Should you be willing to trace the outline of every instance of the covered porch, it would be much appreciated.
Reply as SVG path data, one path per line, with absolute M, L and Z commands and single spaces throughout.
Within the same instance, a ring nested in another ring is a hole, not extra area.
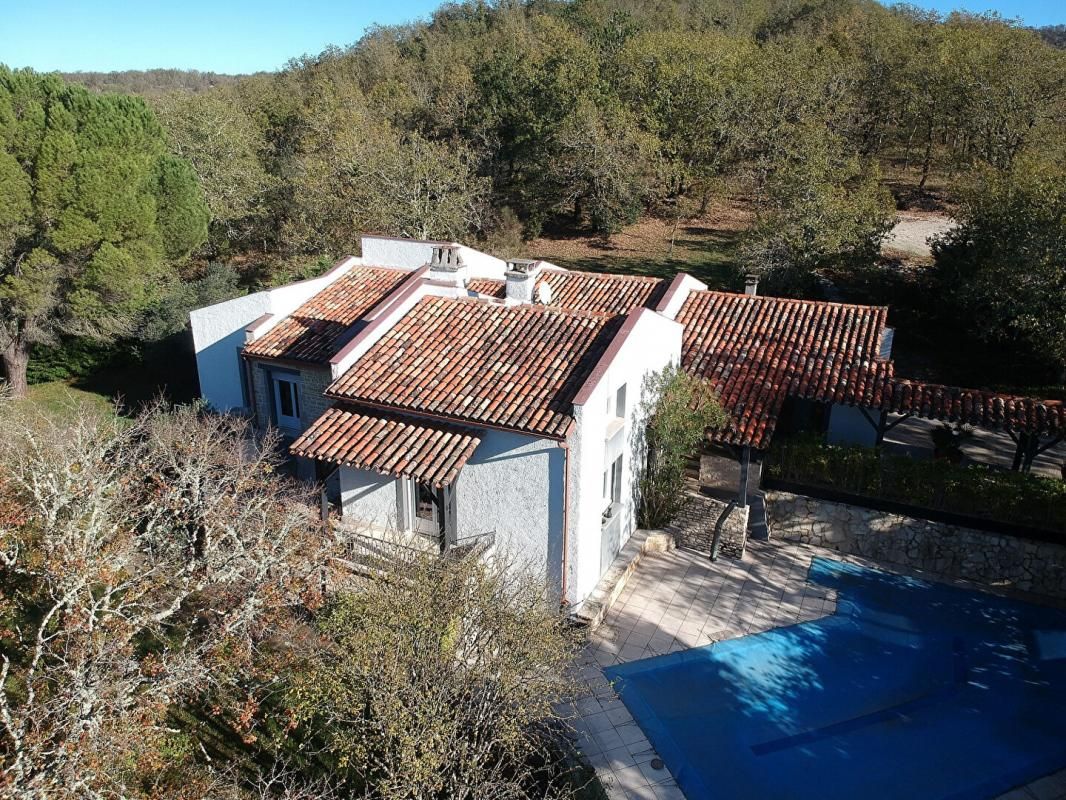
M 469 544 L 459 535 L 456 515 L 455 486 L 460 472 L 482 441 L 479 431 L 445 423 L 349 405 L 338 405 L 327 410 L 289 447 L 293 456 L 312 460 L 321 489 L 321 509 L 323 520 L 332 521 L 336 528 L 357 537 L 386 541 L 414 550 L 444 553 L 454 547 Z

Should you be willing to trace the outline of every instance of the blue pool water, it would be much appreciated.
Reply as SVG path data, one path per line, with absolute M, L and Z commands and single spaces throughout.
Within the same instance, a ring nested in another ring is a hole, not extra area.
M 839 592 L 836 616 L 607 669 L 607 675 L 690 799 L 902 800 L 990 798 L 1066 765 L 1066 612 L 818 558 L 814 559 L 809 579 Z

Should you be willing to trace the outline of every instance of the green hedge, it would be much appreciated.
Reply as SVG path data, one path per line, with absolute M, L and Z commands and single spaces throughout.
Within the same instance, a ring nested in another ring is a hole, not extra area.
M 769 477 L 796 483 L 830 488 L 838 491 L 901 503 L 921 508 L 992 520 L 1066 534 L 1066 481 L 1001 470 L 982 465 L 958 466 L 942 460 L 916 459 L 906 456 L 888 455 L 877 449 L 854 446 L 831 446 L 814 437 L 794 437 L 776 442 L 765 465 Z

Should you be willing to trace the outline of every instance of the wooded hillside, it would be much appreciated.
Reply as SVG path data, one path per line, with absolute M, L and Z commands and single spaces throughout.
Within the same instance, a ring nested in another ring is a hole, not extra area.
M 608 237 L 638 220 L 653 221 L 673 239 L 679 229 L 717 203 L 742 204 L 744 221 L 731 241 L 722 286 L 737 285 L 728 275 L 750 270 L 766 274 L 766 291 L 809 295 L 820 291 L 827 270 L 854 278 L 874 264 L 898 209 L 944 209 L 985 226 L 1023 193 L 1042 219 L 1057 220 L 1061 195 L 1031 188 L 1060 186 L 1066 178 L 1066 59 L 1052 27 L 1039 32 L 990 15 L 958 13 L 945 17 L 904 5 L 887 8 L 870 0 L 681 0 L 647 4 L 630 0 L 535 0 L 525 3 L 446 3 L 426 22 L 372 29 L 354 45 L 295 60 L 280 72 L 235 78 L 159 71 L 121 79 L 120 85 L 146 93 L 175 154 L 193 165 L 212 217 L 208 242 L 182 271 L 183 279 L 201 279 L 210 261 L 230 265 L 222 284 L 252 286 L 305 276 L 339 254 L 357 252 L 362 232 L 465 240 L 500 254 L 530 253 L 526 241 L 539 235 Z M 941 325 L 970 330 L 971 337 L 1016 348 L 1042 372 L 1033 383 L 1062 373 L 1066 323 L 1054 309 L 1066 296 L 1066 278 L 1053 265 L 1031 272 L 1025 259 L 972 251 L 968 242 L 1008 241 L 1017 231 L 976 234 L 951 243 L 954 263 L 941 272 L 949 282 L 917 291 L 917 296 L 937 296 Z M 1024 233 L 1010 252 L 1037 251 L 1036 262 L 1055 265 L 1066 237 L 1054 223 L 1031 249 Z M 1002 309 L 993 322 L 972 317 L 991 287 Z M 897 294 L 871 292 L 859 298 L 908 308 Z M 1023 287 L 1037 283 L 1051 292 L 1034 307 Z M 108 89 L 108 76 L 93 76 L 89 84 Z M 659 267 L 619 262 L 614 269 Z

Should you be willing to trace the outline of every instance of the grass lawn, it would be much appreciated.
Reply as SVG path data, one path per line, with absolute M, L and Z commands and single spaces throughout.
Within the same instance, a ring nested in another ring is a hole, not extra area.
M 29 386 L 26 400 L 35 404 L 42 410 L 50 414 L 61 415 L 69 415 L 72 410 L 111 414 L 115 412 L 115 407 L 111 398 L 95 392 L 81 389 L 65 381 L 53 381 Z

